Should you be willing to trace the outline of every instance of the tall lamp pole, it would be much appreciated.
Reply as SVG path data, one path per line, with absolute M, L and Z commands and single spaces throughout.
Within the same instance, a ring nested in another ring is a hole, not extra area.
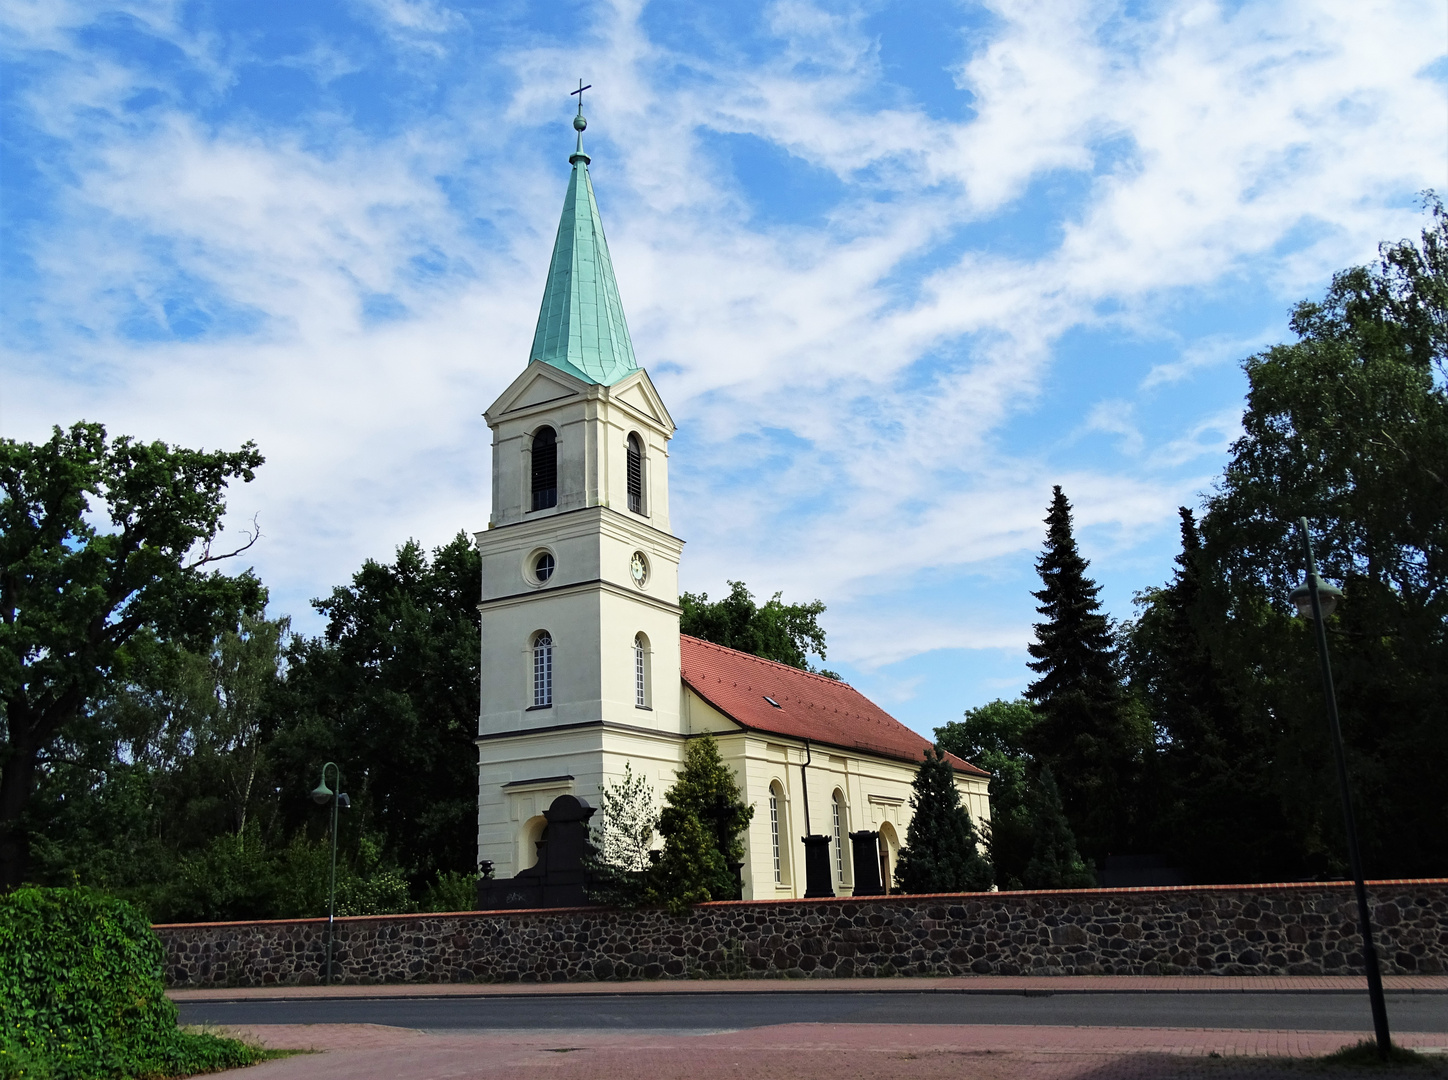
M 1354 878 L 1367 979 L 1378 1052 L 1384 1061 L 1390 1056 L 1391 1040 L 1378 960 L 1373 937 L 1371 919 L 1350 792 L 1333 679 L 1331 673 L 1324 619 L 1332 613 L 1343 596 L 1341 591 L 1321 581 L 1317 574 L 1307 521 L 1305 517 L 1298 520 L 1306 555 L 1307 581 L 1289 594 L 1299 614 L 1314 621 L 1329 723 L 1342 802 L 1350 864 Z
M 339 767 L 333 762 L 328 762 L 323 765 L 320 783 L 310 794 L 313 801 L 319 805 L 326 805 L 329 801 L 332 807 L 331 822 L 331 866 L 329 888 L 329 902 L 326 951 L 325 984 L 330 986 L 332 975 L 332 964 L 334 941 L 335 901 L 335 886 L 338 822 L 338 810 L 350 807 L 350 800 L 346 794 L 327 787 L 327 769 L 332 769 L 337 790 L 341 788 Z

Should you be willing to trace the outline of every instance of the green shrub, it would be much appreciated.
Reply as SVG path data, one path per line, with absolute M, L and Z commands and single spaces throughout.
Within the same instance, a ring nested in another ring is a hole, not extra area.
M 477 875 L 450 871 L 440 871 L 433 883 L 428 886 L 421 909 L 425 912 L 463 912 L 477 910 Z
M 100 1077 L 173 1077 L 251 1064 L 260 1053 L 238 1041 L 179 1031 L 175 1006 L 164 996 L 162 944 L 139 913 L 126 903 L 85 888 L 60 889 L 27 887 L 0 896 L 0 1078 L 79 1080 Z

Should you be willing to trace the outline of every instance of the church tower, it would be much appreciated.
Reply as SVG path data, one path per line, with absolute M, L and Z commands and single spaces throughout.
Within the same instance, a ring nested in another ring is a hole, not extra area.
M 476 535 L 483 569 L 478 851 L 504 879 L 533 864 L 544 811 L 558 794 L 572 794 L 596 805 L 599 786 L 622 774 L 625 760 L 660 792 L 670 784 L 682 756 L 678 567 L 683 542 L 670 533 L 667 460 L 674 425 L 650 379 L 635 359 L 582 144 L 583 119 L 580 100 L 576 149 L 528 365 L 484 415 L 492 433 L 492 513 L 487 530 Z

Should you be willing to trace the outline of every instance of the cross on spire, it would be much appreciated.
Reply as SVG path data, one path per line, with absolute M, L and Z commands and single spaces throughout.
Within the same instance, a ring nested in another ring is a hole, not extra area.
M 570 96 L 577 95 L 578 99 L 578 112 L 573 121 L 573 126 L 577 133 L 577 140 L 575 152 L 569 159 L 571 164 L 576 164 L 580 161 L 586 166 L 591 159 L 583 152 L 582 135 L 587 126 L 587 121 L 582 112 L 582 95 L 585 90 L 592 88 L 591 84 L 585 85 L 580 77 L 579 88 L 575 91 L 570 92 Z
M 579 88 L 571 92 L 569 96 L 578 96 L 578 114 L 582 116 L 582 95 L 585 90 L 593 88 L 589 83 L 586 87 L 580 77 L 579 84 Z

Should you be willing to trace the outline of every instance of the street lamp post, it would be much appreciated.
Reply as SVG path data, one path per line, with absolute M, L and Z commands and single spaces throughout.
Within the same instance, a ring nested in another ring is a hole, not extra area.
M 313 801 L 319 805 L 326 805 L 329 801 L 332 805 L 331 824 L 331 866 L 329 888 L 329 902 L 326 951 L 325 984 L 330 985 L 332 974 L 332 963 L 334 939 L 335 904 L 335 885 L 338 821 L 338 810 L 350 807 L 350 800 L 346 794 L 328 787 L 326 781 L 328 768 L 332 769 L 337 790 L 341 788 L 339 767 L 333 762 L 328 762 L 323 765 L 320 783 L 310 794 Z
M 1290 598 L 1301 616 L 1311 619 L 1315 626 L 1328 717 L 1342 802 L 1349 858 L 1354 879 L 1370 1000 L 1379 1056 L 1385 1060 L 1389 1057 L 1391 1045 L 1389 1027 L 1369 908 L 1350 792 L 1333 679 L 1331 673 L 1324 619 L 1332 614 L 1343 595 L 1340 590 L 1321 582 L 1317 574 L 1306 517 L 1298 520 L 1306 555 L 1307 581 L 1291 593 Z

